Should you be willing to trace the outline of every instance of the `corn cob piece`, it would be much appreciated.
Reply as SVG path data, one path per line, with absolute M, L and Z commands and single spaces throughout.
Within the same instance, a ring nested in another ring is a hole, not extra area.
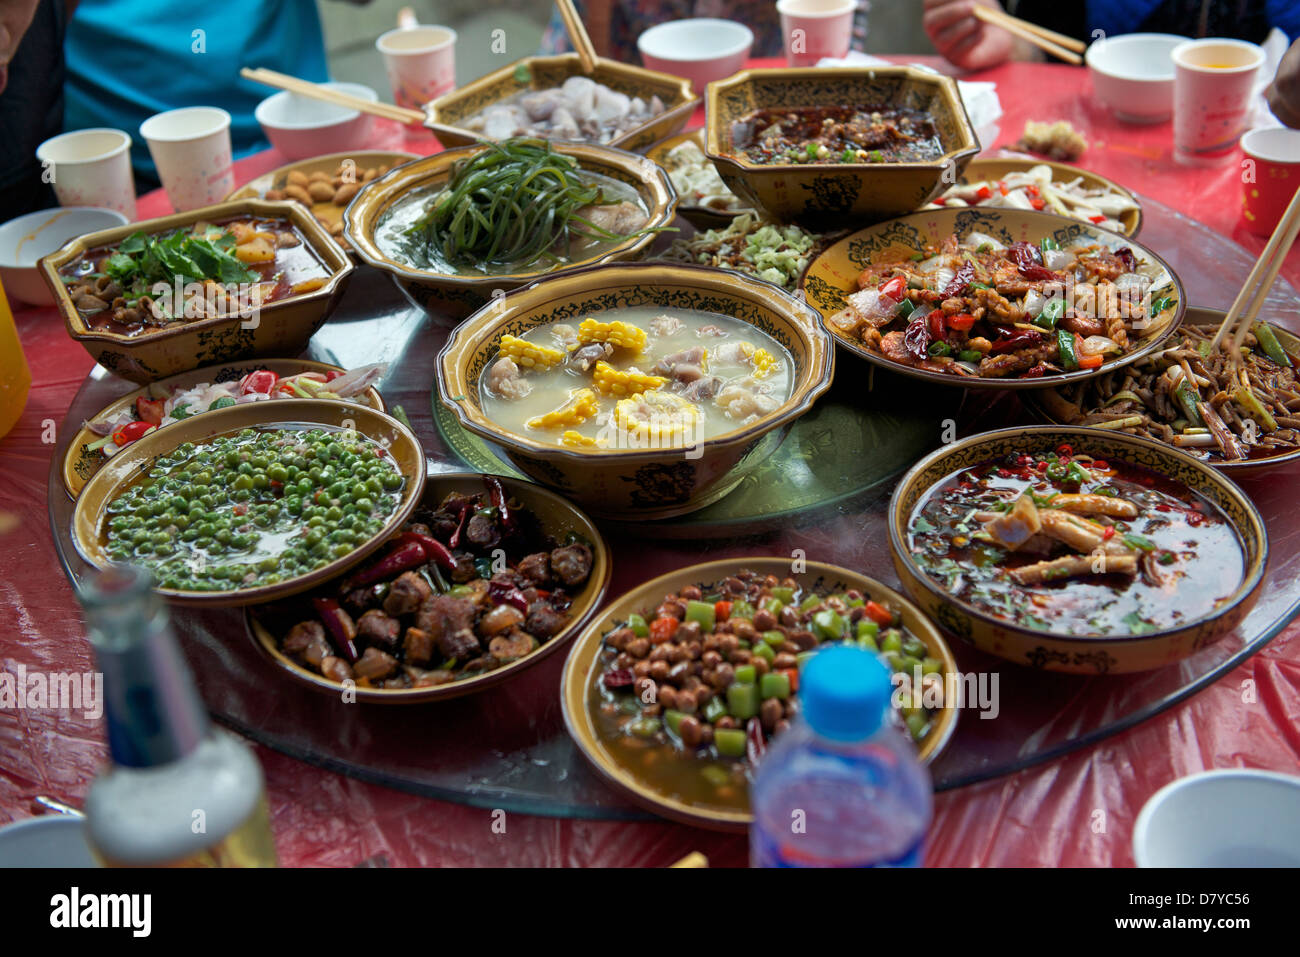
M 563 434 L 560 441 L 564 445 L 575 448 L 593 448 L 603 446 L 606 440 L 586 436 L 574 430 L 566 430 Z
M 771 374 L 778 366 L 778 360 L 766 349 L 758 348 L 750 357 L 754 372 L 754 378 L 764 378 Z
M 619 370 L 603 361 L 598 361 L 593 372 L 593 381 L 596 388 L 603 394 L 613 396 L 630 396 L 634 394 L 659 389 L 667 380 L 663 377 L 627 370 Z
M 693 440 L 699 413 L 698 407 L 684 398 L 668 392 L 652 392 L 630 396 L 617 402 L 615 409 L 615 425 L 628 435 L 628 440 L 632 448 L 655 448 L 681 446 Z
M 595 415 L 599 409 L 599 400 L 591 389 L 584 388 L 572 394 L 566 403 L 560 408 L 528 420 L 527 427 L 537 429 L 551 429 L 580 424 Z
M 639 354 L 646 346 L 647 334 L 643 329 L 625 322 L 619 321 L 604 323 L 588 317 L 579 324 L 578 339 L 580 343 L 605 342 L 616 347 L 628 349 Z
M 521 368 L 542 371 L 561 362 L 565 354 L 559 350 L 533 343 L 508 334 L 502 336 L 499 345 L 499 356 L 510 358 Z

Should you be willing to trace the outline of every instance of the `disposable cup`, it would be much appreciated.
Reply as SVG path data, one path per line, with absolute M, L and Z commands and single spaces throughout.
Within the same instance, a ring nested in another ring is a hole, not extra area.
M 1228 158 L 1246 128 L 1257 74 L 1265 59 L 1263 50 L 1255 44 L 1233 39 L 1210 38 L 1190 41 L 1175 47 L 1171 54 L 1175 65 L 1174 104 L 1174 153 L 1176 161 L 1189 165 L 1213 164 Z
M 395 103 L 403 107 L 420 109 L 455 88 L 455 54 L 456 32 L 446 26 L 418 25 L 387 31 L 376 40 L 376 48 L 383 57 Z
M 842 58 L 848 53 L 851 41 L 853 16 L 858 0 L 777 0 L 787 64 L 792 67 L 813 66 L 824 57 Z
M 36 152 L 62 206 L 88 206 L 114 209 L 132 220 L 136 219 L 136 199 L 130 156 L 131 136 L 124 131 L 110 128 L 92 128 L 60 134 L 38 145 Z
M 182 212 L 219 202 L 235 188 L 230 131 L 231 115 L 221 108 L 203 106 L 177 109 L 153 115 L 140 126 L 140 134 L 146 140 L 160 178 L 175 212 Z

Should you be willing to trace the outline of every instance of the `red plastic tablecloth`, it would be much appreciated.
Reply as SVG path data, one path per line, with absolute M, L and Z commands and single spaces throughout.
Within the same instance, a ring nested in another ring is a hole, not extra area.
M 1090 750 L 1006 778 L 939 795 L 925 859 L 929 865 L 1130 865 L 1130 828 L 1143 803 L 1169 780 L 1207 768 L 1241 766 L 1296 772 L 1300 764 L 1300 625 L 1293 625 L 1244 665 L 1185 703 Z M 282 864 L 345 866 L 367 861 L 396 865 L 666 865 L 695 849 L 705 852 L 715 866 L 745 863 L 746 841 L 663 822 L 616 823 L 508 816 L 503 834 L 491 811 L 438 802 L 360 783 L 260 748 Z M 51 454 L 50 433 L 93 364 L 51 309 L 18 309 L 15 314 L 34 382 L 24 416 L 0 445 L 0 512 L 18 516 L 20 525 L 0 539 L 0 603 L 6 612 L 0 634 L 0 669 L 81 672 L 92 668 L 79 609 L 56 558 L 46 516 L 46 486 Z M 995 80 L 1005 113 L 997 146 L 1016 140 L 1026 119 L 1070 119 L 1092 144 L 1079 163 L 1186 213 L 1258 253 L 1264 242 L 1246 233 L 1240 223 L 1240 170 L 1234 162 L 1213 170 L 1183 169 L 1170 159 L 1170 126 L 1122 127 L 1089 103 L 1087 74 L 1068 65 L 1010 64 L 971 78 Z M 41 794 L 79 801 L 106 753 L 99 726 L 75 714 L 4 710 L 0 715 L 0 824 L 31 815 L 30 797 Z M 433 153 L 436 141 L 389 126 L 375 146 Z M 273 149 L 236 164 L 240 183 L 284 163 Z M 165 197 L 158 193 L 140 198 L 141 218 L 168 212 Z M 1300 285 L 1300 251 L 1291 252 L 1282 274 Z

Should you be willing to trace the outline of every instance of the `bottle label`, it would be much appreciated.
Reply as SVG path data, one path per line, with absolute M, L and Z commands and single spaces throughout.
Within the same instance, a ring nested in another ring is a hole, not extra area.
M 768 868 L 832 867 L 837 868 L 900 868 L 920 867 L 924 834 L 919 835 L 914 843 L 893 859 L 881 860 L 829 859 L 805 853 L 799 844 L 797 837 L 783 838 L 784 843 L 760 828 L 753 827 L 750 834 L 751 850 L 751 867 Z

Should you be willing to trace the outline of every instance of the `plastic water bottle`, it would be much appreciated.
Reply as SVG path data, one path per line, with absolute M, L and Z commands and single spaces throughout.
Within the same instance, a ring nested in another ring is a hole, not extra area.
M 923 841 L 932 813 L 932 784 L 927 770 L 919 764 L 913 744 L 887 716 L 892 687 L 888 670 L 874 654 L 849 646 L 833 646 L 814 655 L 800 671 L 800 713 L 793 725 L 776 739 L 760 765 L 750 791 L 754 818 L 750 836 L 752 867 L 899 867 L 920 865 Z

